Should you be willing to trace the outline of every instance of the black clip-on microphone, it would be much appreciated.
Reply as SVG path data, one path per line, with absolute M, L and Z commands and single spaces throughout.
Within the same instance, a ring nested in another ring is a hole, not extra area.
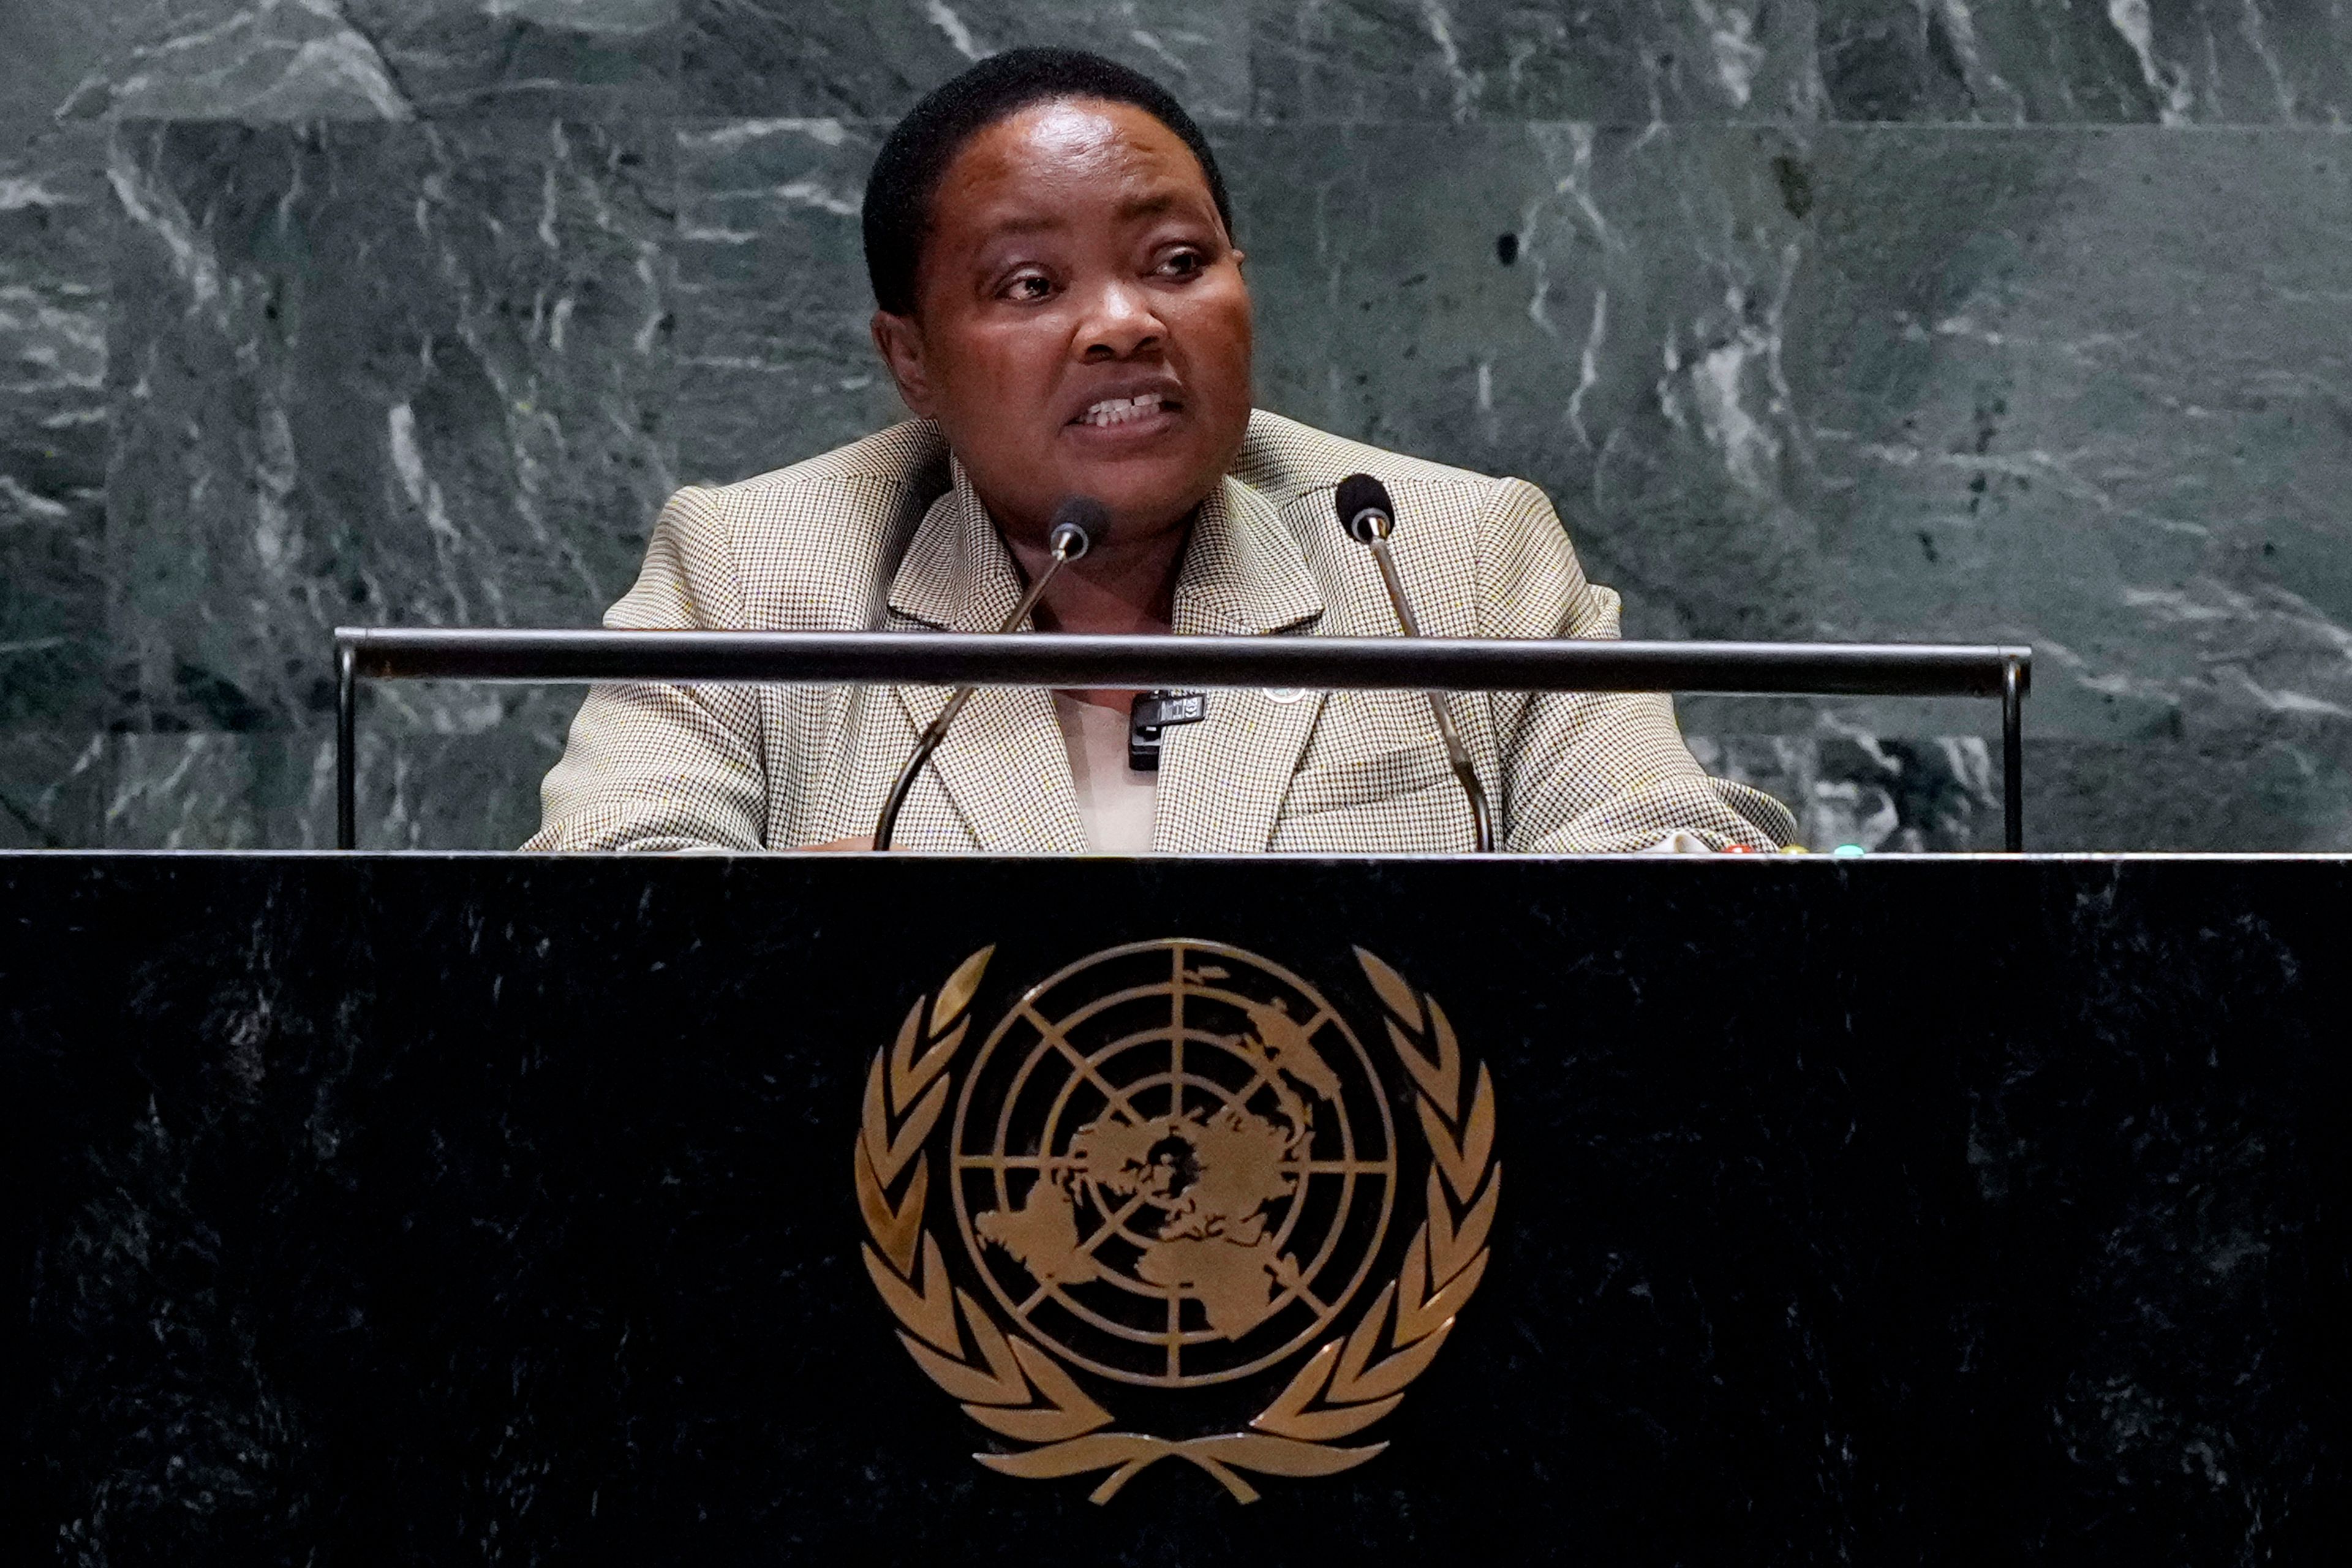
M 1055 511 L 1048 538 L 1051 559 L 999 628 L 1000 635 L 1016 632 L 1063 565 L 1086 554 L 1094 541 L 1107 532 L 1110 518 L 1102 503 L 1088 497 L 1074 496 L 1062 502 Z M 924 763 L 935 752 L 959 712 L 977 690 L 974 685 L 960 687 L 919 738 L 917 746 L 895 782 L 877 819 L 873 846 L 877 851 L 889 849 L 898 818 Z
M 1348 533 L 1372 552 L 1403 635 L 1414 637 L 1423 636 L 1392 558 L 1389 542 L 1394 529 L 1394 506 L 1383 485 L 1370 475 L 1360 473 L 1346 477 L 1336 489 L 1335 504 L 1339 519 Z M 1465 792 L 1473 816 L 1477 852 L 1492 853 L 1495 846 L 1489 801 L 1438 692 L 1424 692 L 1452 769 Z

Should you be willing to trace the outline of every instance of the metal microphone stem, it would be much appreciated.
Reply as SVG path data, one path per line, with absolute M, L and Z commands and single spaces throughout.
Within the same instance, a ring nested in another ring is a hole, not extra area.
M 1449 764 L 1460 784 L 1473 813 L 1476 852 L 1492 853 L 1496 848 L 1489 800 L 1438 692 L 1423 692 L 1445 750 Z M 1391 555 L 1385 519 L 1374 521 L 1365 540 L 1376 561 L 1400 626 L 1407 637 L 1418 637 L 1422 635 Z
M 922 731 L 916 748 L 895 782 L 877 820 L 872 847 L 885 851 L 891 847 L 895 826 L 922 767 L 944 738 L 958 714 L 978 689 L 968 684 L 956 689 L 940 713 Z M 1001 635 L 1016 632 L 1061 567 L 1076 553 L 1083 553 L 1084 544 L 1057 535 L 1049 563 L 998 629 Z

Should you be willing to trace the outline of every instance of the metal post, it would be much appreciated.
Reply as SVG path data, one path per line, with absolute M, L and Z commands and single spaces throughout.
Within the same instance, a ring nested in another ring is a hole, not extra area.
M 2005 660 L 2002 678 L 2003 768 L 2005 849 L 2014 855 L 2023 851 L 2021 725 L 2022 671 L 2019 661 L 2013 658 Z
M 340 641 L 336 652 L 337 689 L 336 787 L 337 849 L 348 851 L 356 847 L 356 647 Z

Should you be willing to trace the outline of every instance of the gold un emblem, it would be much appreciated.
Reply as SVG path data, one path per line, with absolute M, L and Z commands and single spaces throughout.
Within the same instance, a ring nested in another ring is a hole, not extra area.
M 974 1456 L 991 1469 L 1032 1479 L 1109 1472 L 1090 1495 L 1099 1504 L 1161 1458 L 1198 1465 L 1243 1503 L 1259 1495 L 1241 1472 L 1291 1477 L 1331 1475 L 1370 1460 L 1387 1444 L 1350 1440 L 1389 1414 L 1434 1356 L 1483 1275 L 1499 1188 L 1492 1082 L 1484 1065 L 1470 1073 L 1442 1008 L 1370 952 L 1355 953 L 1383 1009 L 1383 1036 L 1371 1046 L 1316 988 L 1280 964 L 1222 943 L 1172 939 L 1111 948 L 1072 963 L 1027 990 L 970 1052 L 971 1005 L 994 948 L 974 953 L 908 1012 L 894 1043 L 873 1058 L 854 1163 L 869 1274 L 919 1367 L 1009 1448 Z

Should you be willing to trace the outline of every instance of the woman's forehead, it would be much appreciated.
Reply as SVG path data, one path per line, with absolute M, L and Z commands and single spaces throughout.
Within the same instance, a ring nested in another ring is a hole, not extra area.
M 1031 106 L 977 132 L 951 160 L 934 199 L 934 230 L 971 222 L 985 227 L 1024 207 L 1050 205 L 1081 195 L 1151 199 L 1159 205 L 1195 195 L 1204 206 L 1213 205 L 1201 164 L 1180 137 L 1156 117 L 1136 106 L 1099 100 L 1065 99 Z

